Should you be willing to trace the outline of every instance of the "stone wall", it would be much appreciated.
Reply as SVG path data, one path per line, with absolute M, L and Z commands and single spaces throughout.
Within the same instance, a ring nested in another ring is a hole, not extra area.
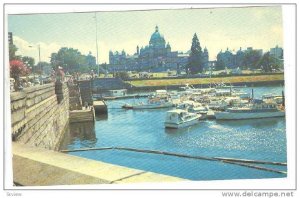
M 11 93 L 11 103 L 12 137 L 13 141 L 39 147 L 54 150 L 58 150 L 60 142 L 65 130 L 68 126 L 69 114 L 69 94 L 67 86 L 63 84 L 64 85 L 58 87 L 53 84 L 45 84 L 47 85 L 36 86 L 25 89 L 23 91 Z
M 71 111 L 74 110 L 81 110 L 82 108 L 82 102 L 80 92 L 79 86 L 76 84 L 68 84 L 69 94 L 69 107 Z
M 80 91 L 82 103 L 84 106 L 86 102 L 90 104 L 91 105 L 93 104 L 92 95 L 92 84 L 91 80 L 82 80 L 78 81 L 78 84 Z

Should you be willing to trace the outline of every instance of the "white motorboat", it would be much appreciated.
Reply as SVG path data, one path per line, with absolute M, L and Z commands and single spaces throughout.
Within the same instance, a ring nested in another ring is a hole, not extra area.
M 216 91 L 216 89 L 214 88 L 195 88 L 191 85 L 187 84 L 185 86 L 181 87 L 179 87 L 179 90 L 182 92 L 189 94 L 208 94 L 215 93 Z
M 227 108 L 226 111 L 222 112 L 215 112 L 215 116 L 217 120 L 232 120 L 247 119 L 264 118 L 279 117 L 283 117 L 285 116 L 285 112 L 283 108 L 278 108 L 278 105 L 273 101 L 266 101 L 254 99 L 250 104 L 240 107 L 235 107 Z
M 225 99 L 226 98 L 211 98 L 209 103 L 208 106 L 210 109 L 217 110 L 225 110 L 229 104 Z
M 247 100 L 251 99 L 251 97 L 250 93 L 242 92 L 235 92 L 234 91 L 233 96 L 236 96 L 243 100 Z
M 242 99 L 239 97 L 234 96 L 236 97 L 227 97 L 226 96 L 225 101 L 228 105 L 228 107 L 233 107 L 233 106 L 237 107 L 244 106 L 249 103 L 249 100 Z
M 129 109 L 155 109 L 164 108 L 168 108 L 173 106 L 173 102 L 167 99 L 151 98 L 153 99 L 150 99 L 146 102 L 141 102 L 134 104 L 126 104 L 122 106 L 122 108 Z
M 154 93 L 149 96 L 149 99 L 155 99 L 157 98 L 162 99 L 166 99 L 170 98 L 170 96 L 168 92 L 166 91 L 168 90 L 156 90 Z
M 186 101 L 181 102 L 183 103 L 178 104 L 177 109 L 184 109 L 188 111 L 189 112 L 195 113 L 206 114 L 208 112 L 209 108 L 208 106 L 205 106 L 200 103 L 193 101 L 190 100 Z
M 272 93 L 270 94 L 265 94 L 262 96 L 262 100 L 264 101 L 269 100 L 273 100 L 278 104 L 282 104 L 284 99 L 282 95 L 277 95 Z
M 181 91 L 193 93 L 194 92 L 201 92 L 201 89 L 194 88 L 192 85 L 186 84 L 184 85 L 186 86 L 180 87 L 179 88 L 180 92 Z
M 191 113 L 186 110 L 179 109 L 175 109 L 175 110 L 168 111 L 165 118 L 165 123 L 164 123 L 166 128 L 181 128 L 190 126 L 199 123 L 199 121 L 201 117 L 201 115 L 195 113 Z
M 218 89 L 214 94 L 214 95 L 219 97 L 222 96 L 231 96 L 232 95 L 232 91 L 231 90 L 223 89 Z
M 268 100 L 272 99 L 276 97 L 281 97 L 281 95 L 277 95 L 273 93 L 269 93 L 267 94 L 263 94 L 262 96 L 262 100 Z

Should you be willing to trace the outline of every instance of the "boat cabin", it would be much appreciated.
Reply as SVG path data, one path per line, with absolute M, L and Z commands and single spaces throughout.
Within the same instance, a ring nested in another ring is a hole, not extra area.
M 150 95 L 149 98 L 151 99 L 155 98 L 166 99 L 170 97 L 167 91 L 168 90 L 156 90 L 154 94 Z
M 173 123 L 177 123 L 183 119 L 180 118 L 182 118 L 188 114 L 189 113 L 185 110 L 179 109 L 174 109 L 176 110 L 172 110 L 167 112 L 165 121 L 168 122 Z
M 239 93 L 235 93 L 234 95 L 239 97 L 241 99 L 245 100 L 249 100 L 251 98 L 251 94 L 249 93 L 241 92 L 237 92 Z
M 121 89 L 117 90 L 108 90 L 108 95 L 114 97 L 121 96 L 125 96 L 127 93 L 127 89 Z
M 277 109 L 277 104 L 272 100 L 262 100 L 254 99 L 252 102 L 253 106 L 257 109 Z
M 215 93 L 216 96 L 231 96 L 232 92 L 229 90 L 217 90 Z

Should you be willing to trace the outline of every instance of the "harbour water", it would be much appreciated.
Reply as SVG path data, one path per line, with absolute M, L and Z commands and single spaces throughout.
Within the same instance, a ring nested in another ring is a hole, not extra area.
M 164 129 L 164 122 L 167 109 L 147 110 L 125 110 L 120 107 L 125 103 L 129 103 L 146 100 L 146 98 L 134 99 L 115 100 L 107 101 L 108 109 L 108 115 L 103 117 L 98 117 L 96 123 L 78 123 L 70 125 L 70 131 L 66 136 L 62 149 L 73 149 L 91 147 L 123 147 L 165 151 L 196 156 L 219 157 L 224 157 L 271 161 L 286 162 L 286 141 L 285 118 L 275 118 L 227 121 L 203 120 L 197 125 L 188 128 L 178 129 Z M 98 151 L 93 151 L 71 152 L 69 154 L 143 170 L 194 180 L 246 179 L 263 178 L 275 178 L 284 177 L 287 175 L 278 173 L 254 169 L 237 165 L 224 163 L 219 161 L 211 161 L 183 158 L 172 156 L 113 150 L 102 150 Z M 254 87 L 254 92 L 255 98 L 260 98 L 263 94 L 270 93 L 281 95 L 283 87 L 279 86 L 269 86 L 265 87 Z M 287 171 L 285 166 L 263 165 L 259 166 L 280 170 Z M 250 93 L 252 88 L 240 88 L 242 91 Z

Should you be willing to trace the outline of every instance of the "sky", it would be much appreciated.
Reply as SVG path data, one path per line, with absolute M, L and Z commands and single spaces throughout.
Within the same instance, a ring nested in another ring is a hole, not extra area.
M 96 28 L 97 30 L 98 52 L 98 63 L 110 62 L 108 56 L 110 50 L 117 51 L 125 50 L 130 55 L 136 53 L 136 45 L 143 46 L 148 45 L 152 33 L 154 33 L 156 24 L 159 28 L 159 31 L 164 37 L 166 41 L 170 43 L 172 51 L 179 51 L 186 52 L 190 49 L 193 35 L 197 34 L 202 48 L 207 47 L 210 60 L 215 60 L 217 55 L 221 50 L 225 51 L 228 47 L 234 54 L 240 47 L 245 50 L 248 46 L 257 49 L 261 49 L 265 52 L 276 46 L 283 46 L 283 32 L 282 11 L 280 6 L 275 6 L 271 7 L 245 7 L 241 8 L 189 9 L 160 10 L 108 12 L 70 13 L 11 15 L 8 16 L 8 31 L 13 33 L 13 40 L 18 49 L 17 54 L 24 56 L 32 56 L 38 63 L 38 47 L 40 45 L 41 61 L 49 62 L 51 53 L 56 52 L 62 47 L 66 47 L 78 49 L 82 54 L 87 55 L 90 51 L 96 58 Z M 95 14 L 98 18 L 96 24 Z

